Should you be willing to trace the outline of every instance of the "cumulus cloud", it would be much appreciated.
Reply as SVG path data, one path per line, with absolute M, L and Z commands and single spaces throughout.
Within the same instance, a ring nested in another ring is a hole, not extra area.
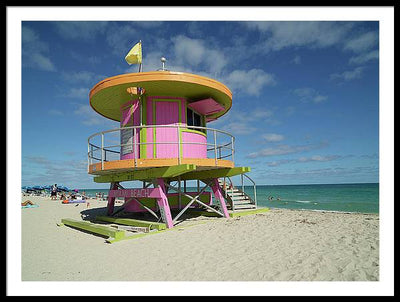
M 321 94 L 313 88 L 306 87 L 304 88 L 300 88 L 293 90 L 293 93 L 297 96 L 299 97 L 302 102 L 311 102 L 316 104 L 327 100 L 329 98 L 326 96 Z
M 343 48 L 346 50 L 352 51 L 357 53 L 361 53 L 369 50 L 375 46 L 378 42 L 379 38 L 378 36 L 378 32 L 374 31 L 370 31 L 362 34 L 356 37 L 350 39 L 346 41 Z
M 84 117 L 82 120 L 82 124 L 88 125 L 89 126 L 96 125 L 100 125 L 104 124 L 105 120 L 102 116 L 95 112 L 89 105 L 85 104 L 79 104 L 77 108 L 72 112 L 76 115 Z
M 28 27 L 23 25 L 22 28 L 22 67 L 28 67 L 40 70 L 49 71 L 56 71 L 56 67 L 52 61 L 48 56 L 49 49 L 48 44 L 40 40 L 39 35 L 35 31 Z
M 78 84 L 76 83 L 82 84 L 93 85 L 97 83 L 99 81 L 103 79 L 107 78 L 107 76 L 94 73 L 95 72 L 87 71 L 78 71 L 76 72 L 62 72 L 62 76 L 65 81 L 69 83 Z
M 216 48 L 211 45 L 206 43 L 206 41 L 199 39 L 194 39 L 181 35 L 179 35 L 172 38 L 175 60 L 176 64 L 185 65 L 201 69 L 206 70 L 213 74 L 217 74 L 221 72 L 228 62 L 225 56 L 224 52 Z
M 351 29 L 354 23 L 329 22 L 307 21 L 250 21 L 242 23 L 246 26 L 251 29 L 257 30 L 264 34 L 265 41 L 264 50 L 268 51 L 270 50 L 277 51 L 289 47 L 300 47 L 305 46 L 313 48 L 321 48 L 331 46 L 342 43 L 342 41 Z
M 349 59 L 349 63 L 352 64 L 363 64 L 368 62 L 372 60 L 379 59 L 379 52 L 378 50 L 374 50 L 369 52 L 363 53 L 357 56 L 354 56 Z
M 257 131 L 255 125 L 261 121 L 266 124 L 275 124 L 277 123 L 273 116 L 273 112 L 271 110 L 267 110 L 260 108 L 255 109 L 246 113 L 234 111 L 232 110 L 222 117 L 213 123 L 213 127 L 217 127 L 234 135 L 249 134 L 253 133 Z
M 356 67 L 355 69 L 342 72 L 343 73 L 335 73 L 330 75 L 330 79 L 333 80 L 339 80 L 350 81 L 352 80 L 361 78 L 363 74 L 365 67 Z
M 275 161 L 267 162 L 267 166 L 271 167 L 275 167 L 286 164 L 293 163 L 317 162 L 325 162 L 337 160 L 343 158 L 343 156 L 339 155 L 330 155 L 326 156 L 314 155 L 315 156 L 307 157 L 302 157 L 295 159 L 284 159 Z
M 77 99 L 88 99 L 89 95 L 89 88 L 82 87 L 80 88 L 73 88 L 75 87 L 71 88 L 63 95 L 65 97 Z
M 284 140 L 284 136 L 279 134 L 271 133 L 266 134 L 262 135 L 262 138 L 265 139 L 266 142 L 278 142 Z
M 303 152 L 312 150 L 325 147 L 328 143 L 322 142 L 318 144 L 296 145 L 292 146 L 285 144 L 283 144 L 272 147 L 265 148 L 255 152 L 250 153 L 247 157 L 250 158 L 264 157 L 275 156 L 290 154 Z
M 225 84 L 233 90 L 240 92 L 244 92 L 250 95 L 259 96 L 263 88 L 267 86 L 272 86 L 276 85 L 275 76 L 264 71 L 260 69 L 252 69 L 250 70 L 235 70 L 228 74 L 223 80 Z
M 98 34 L 102 34 L 105 32 L 107 25 L 108 21 L 57 21 L 53 22 L 56 30 L 62 38 L 69 39 L 81 39 L 81 41 L 90 40 L 90 41 L 96 38 Z

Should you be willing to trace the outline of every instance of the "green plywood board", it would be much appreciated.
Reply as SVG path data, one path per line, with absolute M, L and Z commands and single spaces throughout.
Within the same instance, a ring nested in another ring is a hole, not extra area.
M 120 218 L 105 216 L 98 216 L 97 215 L 96 220 L 100 221 L 111 222 L 117 224 L 133 226 L 148 227 L 151 229 L 162 230 L 166 229 L 166 224 L 164 223 L 160 223 L 148 221 L 139 220 L 126 218 Z
M 181 164 L 183 165 L 178 165 L 166 167 L 161 167 L 130 171 L 109 175 L 103 175 L 95 177 L 94 181 L 98 183 L 106 183 L 126 181 L 141 180 L 148 180 L 158 178 L 173 178 L 188 172 L 196 170 L 196 165 L 192 164 Z
M 62 224 L 70 226 L 87 231 L 93 233 L 97 234 L 114 238 L 116 240 L 120 240 L 125 236 L 125 232 L 121 230 L 117 230 L 114 228 L 106 227 L 108 226 L 97 225 L 87 221 L 79 221 L 72 219 L 62 219 L 61 222 Z

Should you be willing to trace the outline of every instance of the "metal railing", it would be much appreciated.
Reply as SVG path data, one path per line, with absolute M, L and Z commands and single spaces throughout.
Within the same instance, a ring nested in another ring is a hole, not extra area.
M 240 191 L 247 195 L 253 201 L 255 206 L 257 207 L 257 201 L 256 184 L 253 179 L 252 179 L 246 174 L 242 174 L 240 175 L 241 181 L 241 189 Z M 226 181 L 227 178 L 229 181 L 230 185 L 224 188 L 225 194 L 225 198 L 227 198 L 229 193 L 232 194 L 233 194 L 234 190 L 235 187 L 231 178 L 229 177 L 225 177 L 223 178 L 223 182 L 224 184 L 228 183 Z M 245 191 L 245 183 L 244 178 L 247 178 L 252 184 L 253 188 L 253 192 L 254 198 L 252 199 Z M 232 202 L 232 207 L 234 211 L 234 205 Z
M 257 201 L 256 188 L 256 184 L 253 179 L 252 179 L 246 174 L 241 174 L 241 180 L 242 192 L 246 192 L 244 190 L 244 177 L 245 177 L 252 183 L 253 187 L 254 200 L 253 200 L 256 206 L 257 206 Z
M 189 126 L 178 124 L 173 125 L 154 125 L 134 126 L 118 128 L 99 132 L 88 137 L 88 167 L 95 163 L 101 162 L 101 169 L 104 170 L 104 162 L 120 159 L 121 149 L 126 147 L 132 150 L 134 162 L 134 166 L 137 167 L 137 159 L 145 158 L 144 154 L 140 154 L 140 146 L 147 145 L 152 145 L 154 149 L 158 145 L 177 145 L 177 153 L 178 163 L 180 164 L 183 157 L 182 149 L 189 145 L 200 145 L 205 146 L 207 155 L 206 158 L 213 158 L 217 166 L 218 160 L 227 159 L 234 161 L 234 142 L 235 138 L 230 133 L 216 129 L 197 126 Z M 177 137 L 177 141 L 155 141 L 154 131 L 152 141 L 149 141 L 149 133 L 143 134 L 142 129 L 151 129 L 156 131 L 164 128 L 169 128 L 176 129 Z M 206 143 L 198 142 L 182 141 L 182 137 L 181 133 L 187 130 L 194 130 L 200 135 L 206 135 Z M 132 142 L 121 144 L 120 132 L 132 129 Z M 145 140 L 140 141 L 140 135 L 145 135 L 147 136 Z M 112 138 L 110 143 L 106 143 L 106 136 Z M 115 141 L 118 136 L 118 142 Z

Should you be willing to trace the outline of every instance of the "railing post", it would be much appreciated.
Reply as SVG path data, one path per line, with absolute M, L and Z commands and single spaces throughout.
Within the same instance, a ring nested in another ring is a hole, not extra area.
M 101 170 L 104 170 L 104 134 L 102 131 L 101 136 Z
M 214 136 L 214 147 L 215 159 L 215 163 L 216 167 L 218 165 L 217 152 L 217 143 L 216 132 L 217 131 L 213 130 Z
M 241 174 L 241 178 L 242 192 L 244 192 L 244 179 L 243 174 Z
M 135 169 L 137 167 L 137 163 L 136 148 L 136 129 L 134 126 L 133 131 L 133 141 L 134 139 L 133 146 L 134 161 L 134 165 Z
M 181 164 L 181 140 L 180 131 L 180 127 L 179 123 L 177 127 L 178 143 L 178 164 Z
M 88 140 L 88 150 L 87 165 L 87 173 L 89 173 L 90 159 L 90 143 Z
M 231 151 L 232 161 L 234 164 L 234 138 L 235 137 L 231 136 Z
M 256 190 L 256 186 L 254 182 L 253 181 L 254 195 L 254 199 L 255 205 L 257 208 L 257 201 Z

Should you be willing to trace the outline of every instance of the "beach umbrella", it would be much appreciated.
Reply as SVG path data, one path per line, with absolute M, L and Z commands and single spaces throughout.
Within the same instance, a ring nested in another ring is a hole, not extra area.
M 43 187 L 41 186 L 35 185 L 37 186 L 33 186 L 32 189 L 37 190 L 43 190 Z
M 70 189 L 64 186 L 58 186 L 58 190 L 61 191 L 70 191 Z

